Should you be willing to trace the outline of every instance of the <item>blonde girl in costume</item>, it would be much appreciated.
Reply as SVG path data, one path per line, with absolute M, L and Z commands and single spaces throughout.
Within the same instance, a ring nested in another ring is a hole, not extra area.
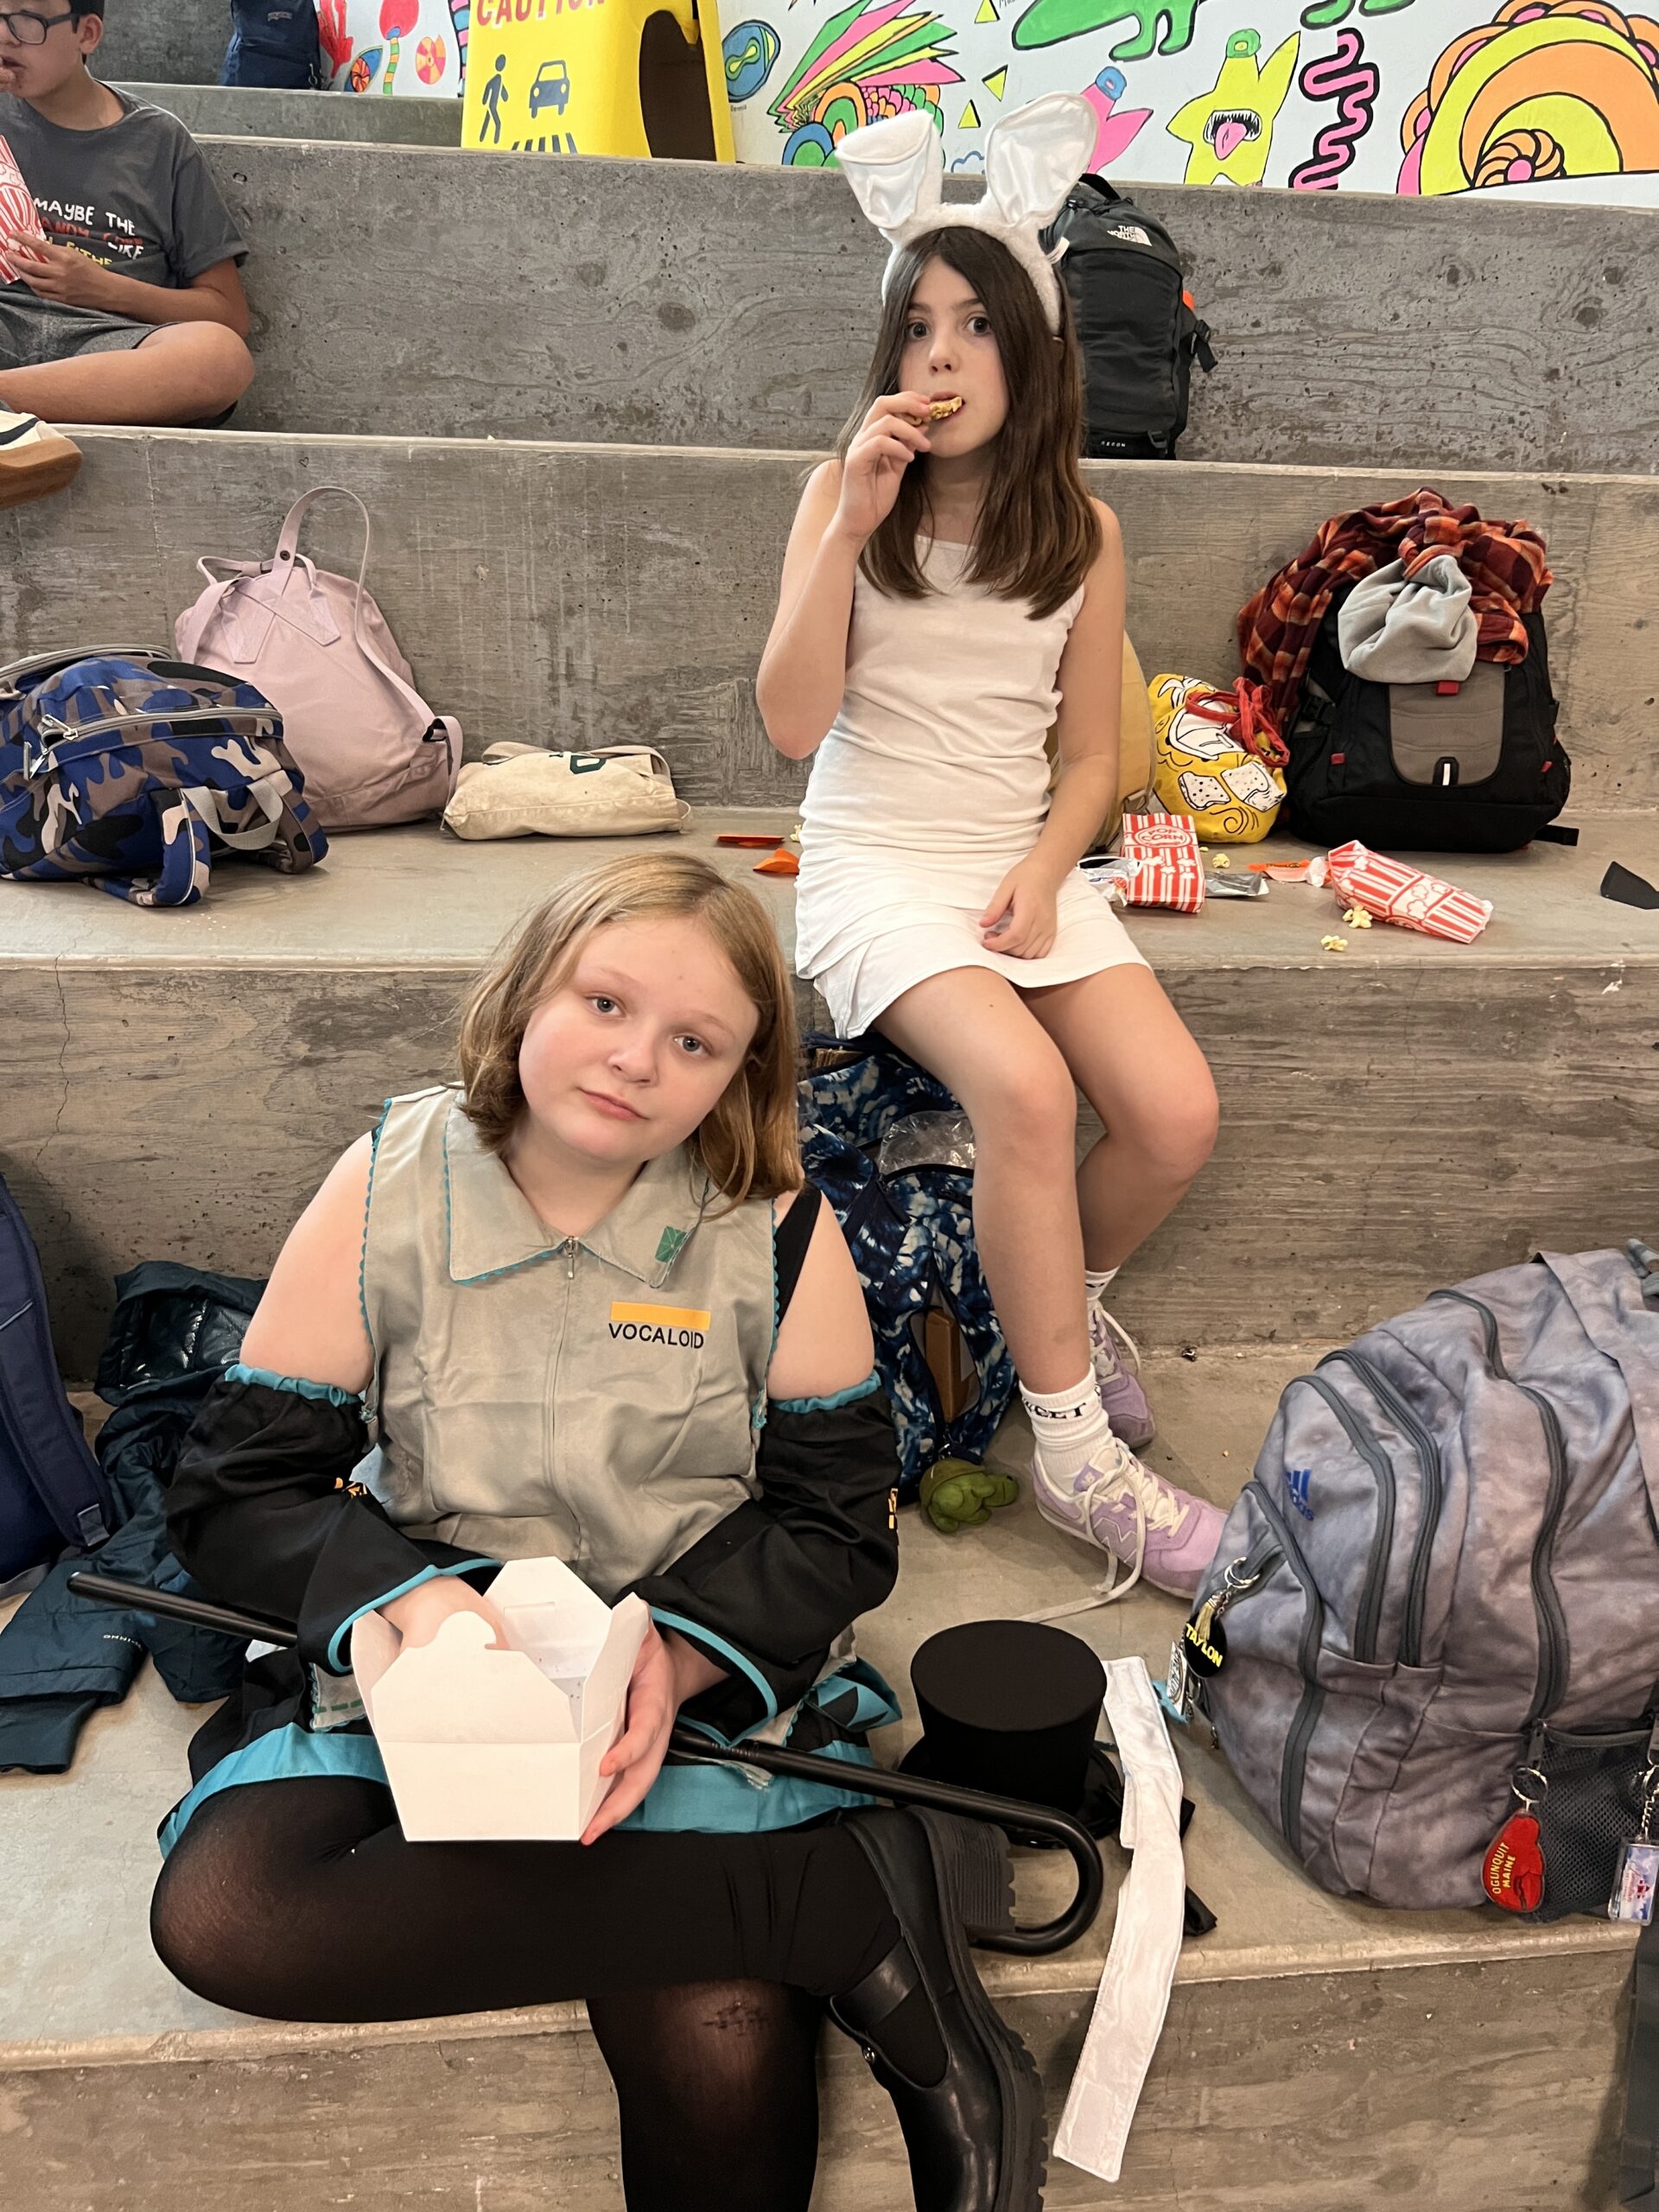
M 649 853 L 599 865 L 566 883 L 478 979 L 461 1029 L 461 1082 L 390 1101 L 377 1129 L 346 1152 L 289 1236 L 242 1349 L 195 1421 L 168 1498 L 175 1548 L 207 1597 L 296 1626 L 298 1652 L 267 1654 L 191 1745 L 194 1786 L 166 1822 L 152 1933 L 163 1961 L 197 1993 L 235 2010 L 296 2020 L 378 2021 L 583 1999 L 618 2091 L 630 2212 L 807 2212 L 818 2144 L 814 2053 L 824 2012 L 863 2044 L 897 2107 L 923 2212 L 1037 2212 L 1042 2097 L 1023 2047 L 982 1995 L 963 1925 L 1007 1890 L 1001 1831 L 932 1815 L 857 1809 L 869 1802 L 815 1784 L 755 1790 L 734 1768 L 663 1766 L 677 1715 L 718 1742 L 772 1722 L 798 1745 L 861 1756 L 864 1731 L 894 1710 L 880 1678 L 849 1656 L 847 1630 L 893 1586 L 896 1456 L 855 1273 L 833 1218 L 799 1178 L 791 983 L 760 902 L 696 858 Z M 601 1807 L 579 1843 L 408 1843 L 349 1677 L 351 1624 L 372 1608 L 416 1645 L 459 1609 L 499 1625 L 488 1588 L 501 1560 L 553 1554 L 608 1601 L 635 1590 L 652 1609 Z
M 940 141 L 927 116 L 896 118 L 848 137 L 838 159 L 863 209 L 892 241 L 880 326 L 865 391 L 836 455 L 811 476 L 796 518 L 757 696 L 772 743 L 790 759 L 816 756 L 804 810 L 796 964 L 825 996 L 840 1034 L 877 1029 L 956 1093 L 976 1127 L 975 1220 L 980 1254 L 1034 1429 L 1034 1495 L 1046 1517 L 1109 1552 L 1159 1587 L 1188 1595 L 1210 1562 L 1222 1523 L 1217 1510 L 1156 1477 L 1133 1455 L 1154 1430 L 1141 1387 L 1122 1365 L 1103 1296 L 1124 1261 L 1180 1200 L 1212 1149 L 1217 1103 L 1205 1061 L 1113 911 L 1077 871 L 1116 795 L 1125 565 L 1117 520 L 1081 484 L 1081 367 L 1062 284 L 1037 239 L 1087 161 L 1095 125 L 1085 102 L 1056 93 L 999 124 L 987 143 L 987 195 L 975 206 L 942 206 Z M 1096 1109 L 1107 1133 L 1075 1167 L 1076 1090 Z M 1045 738 L 1058 735 L 1059 779 L 1050 800 Z

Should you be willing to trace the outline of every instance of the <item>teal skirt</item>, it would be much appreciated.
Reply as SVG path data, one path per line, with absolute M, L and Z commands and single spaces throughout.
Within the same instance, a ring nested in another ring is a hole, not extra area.
M 762 1775 L 741 1765 L 664 1765 L 645 1799 L 618 1827 L 618 1832 L 745 1834 L 798 1827 L 841 1808 L 868 1805 L 872 1801 L 855 1789 Z M 232 1750 L 210 1768 L 168 1814 L 157 1834 L 163 1858 L 170 1853 L 199 1807 L 226 1789 L 275 1780 L 348 1777 L 389 1785 L 378 1746 L 363 1723 L 323 1732 L 292 1721 L 270 1729 Z M 809 1711 L 830 1723 L 829 1739 L 813 1745 L 814 1756 L 843 1763 L 851 1770 L 873 1764 L 867 1734 L 901 1718 L 895 1694 L 877 1670 L 855 1658 L 815 1686 L 793 1711 L 787 1742 Z M 712 1749 L 732 1741 L 702 1724 L 683 1722 L 709 1738 Z

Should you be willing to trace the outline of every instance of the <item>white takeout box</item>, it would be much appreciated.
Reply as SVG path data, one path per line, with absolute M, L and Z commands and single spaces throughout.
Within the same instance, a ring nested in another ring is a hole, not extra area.
M 430 1643 L 404 1651 L 397 1631 L 378 1611 L 360 1617 L 351 1631 L 351 1665 L 385 1765 L 404 1836 L 410 1840 L 575 1840 L 582 1835 L 613 1780 L 599 1773 L 600 1761 L 623 1729 L 629 1680 L 651 1617 L 645 1603 L 632 1594 L 610 1609 L 556 1558 L 512 1560 L 503 1567 L 487 1593 L 505 1619 L 512 1649 L 490 1649 L 491 1627 L 480 1615 L 461 1612 L 447 1618 Z

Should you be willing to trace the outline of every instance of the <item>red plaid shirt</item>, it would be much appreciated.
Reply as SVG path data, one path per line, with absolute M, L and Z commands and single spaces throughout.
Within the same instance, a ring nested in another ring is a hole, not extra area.
M 1310 655 L 1334 594 L 1345 582 L 1357 581 L 1395 560 L 1403 560 L 1408 580 L 1435 556 L 1450 552 L 1470 580 L 1478 628 L 1478 658 L 1502 664 L 1517 664 L 1525 659 L 1529 639 L 1522 618 L 1536 609 L 1553 581 L 1543 538 L 1526 524 L 1484 520 L 1474 506 L 1452 507 L 1434 490 L 1424 488 L 1399 500 L 1333 518 L 1324 524 L 1310 546 L 1252 599 L 1238 616 L 1237 631 L 1243 669 L 1264 686 L 1268 704 L 1287 734 L 1296 711 Z

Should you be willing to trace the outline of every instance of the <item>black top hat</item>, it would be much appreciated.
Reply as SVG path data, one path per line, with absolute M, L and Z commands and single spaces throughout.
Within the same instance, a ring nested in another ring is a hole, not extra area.
M 971 1622 L 936 1634 L 919 1647 L 912 1662 L 912 1684 L 925 1732 L 900 1763 L 900 1770 L 1046 1806 L 1073 1815 L 1096 1837 L 1117 1834 L 1123 1808 L 1123 1784 L 1106 1745 L 1094 1738 L 1105 1693 L 1105 1669 L 1082 1639 L 1051 1625 L 1015 1620 Z M 1185 1891 L 1185 1932 L 1199 1936 L 1215 1927 L 1215 1916 L 1191 1889 Z M 1047 1848 L 1053 1839 L 1009 1825 L 1007 1832 L 1015 1843 Z M 1179 1826 L 1184 1835 L 1193 1808 L 1183 1796 Z
M 925 1733 L 901 1762 L 902 1770 L 1052 1808 L 1077 1816 L 1096 1835 L 1115 1832 L 1122 1809 L 1122 1783 L 1094 1736 L 1105 1692 L 1105 1672 L 1098 1657 L 1080 1638 L 1049 1625 L 1014 1620 L 968 1623 L 935 1634 L 917 1650 L 912 1663 L 912 1684 Z

